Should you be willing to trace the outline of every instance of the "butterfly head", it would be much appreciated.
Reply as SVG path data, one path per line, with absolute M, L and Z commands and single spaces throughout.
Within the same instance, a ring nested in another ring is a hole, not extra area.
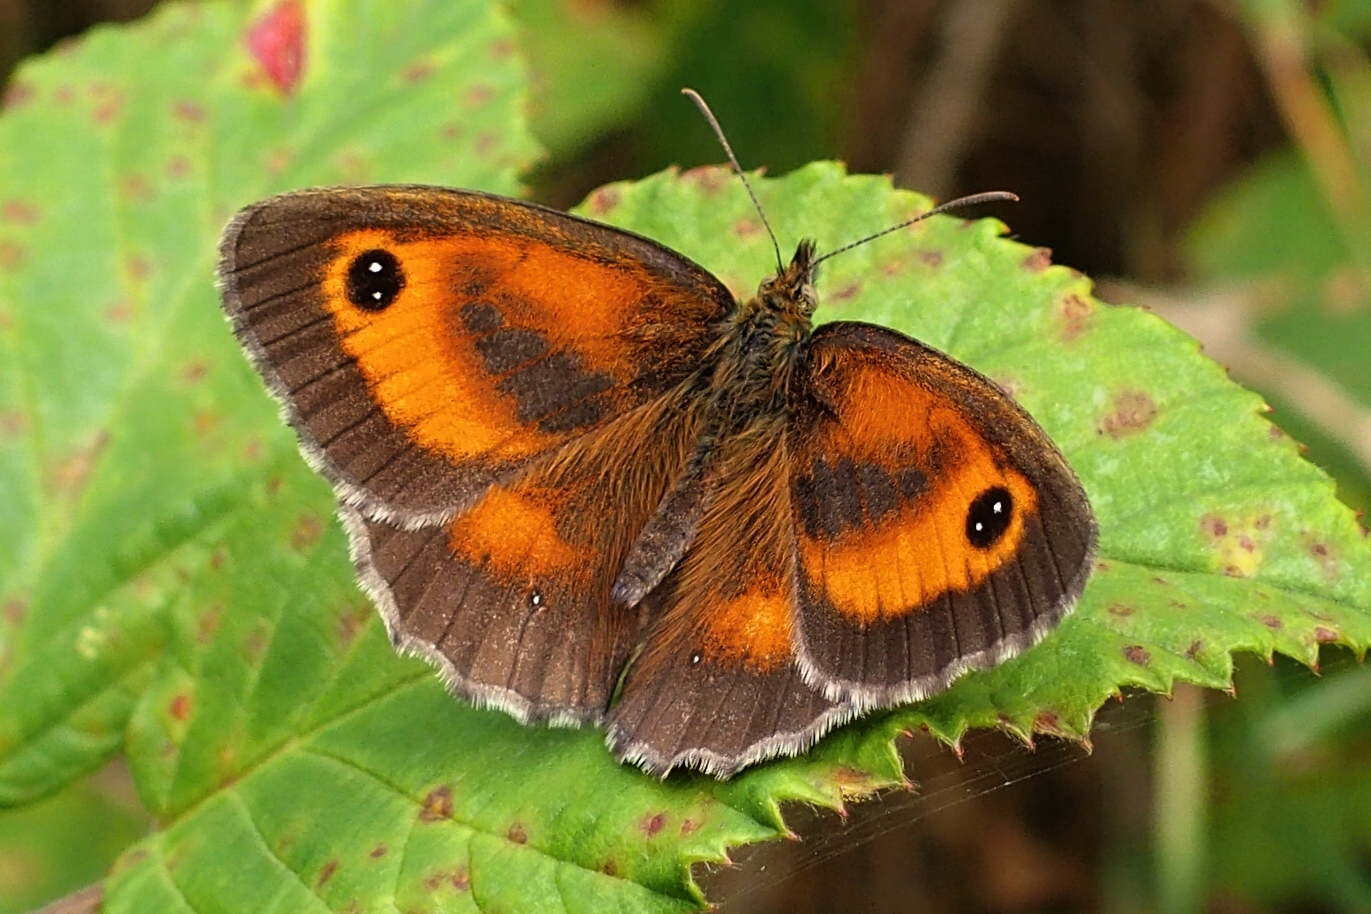
M 769 310 L 807 319 L 812 315 L 817 305 L 817 295 L 814 288 L 815 268 L 815 242 L 807 239 L 800 242 L 789 265 L 762 282 L 758 290 L 758 300 Z

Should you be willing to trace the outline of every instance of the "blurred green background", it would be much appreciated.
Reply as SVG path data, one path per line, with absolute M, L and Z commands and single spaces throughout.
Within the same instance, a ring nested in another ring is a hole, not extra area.
M 532 123 L 550 155 L 528 180 L 539 200 L 566 207 L 606 181 L 722 160 L 717 144 L 678 88 L 689 84 L 708 97 L 745 165 L 780 174 L 814 158 L 841 158 L 855 171 L 892 172 L 899 184 L 941 197 L 992 189 L 1014 190 L 1024 201 L 1001 213 L 1021 241 L 1054 249 L 1054 259 L 1095 276 L 1106 301 L 1146 304 L 1189 331 L 1240 380 L 1267 396 L 1275 420 L 1338 480 L 1340 498 L 1362 511 L 1371 501 L 1371 0 L 510 0 L 537 80 Z M 763 848 L 732 869 L 706 875 L 708 892 L 729 912 L 999 912 L 1058 911 L 1371 912 L 1371 673 L 1349 656 L 1329 653 L 1319 676 L 1295 664 L 1248 658 L 1237 673 L 1237 699 L 1187 690 L 1169 701 L 1139 696 L 1103 715 L 1092 755 L 1048 744 L 1031 753 L 992 733 L 969 740 L 964 763 L 916 739 L 910 757 L 921 792 L 865 805 L 846 820 L 808 823 L 803 845 Z M 98 879 L 114 855 L 149 826 L 118 763 L 36 807 L 0 814 L 0 914 L 25 911 Z M 138 18 L 152 0 L 0 0 L 0 72 L 99 21 Z

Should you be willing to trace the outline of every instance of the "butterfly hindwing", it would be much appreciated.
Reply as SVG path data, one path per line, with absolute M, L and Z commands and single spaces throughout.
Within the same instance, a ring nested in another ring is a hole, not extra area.
M 807 373 L 792 429 L 792 500 L 797 539 L 797 654 L 806 681 L 830 698 L 866 708 L 917 700 L 942 689 L 965 670 L 989 667 L 1035 643 L 1072 608 L 1091 572 L 1096 526 L 1082 487 L 1044 431 L 992 382 L 957 361 L 890 330 L 858 323 L 834 323 L 818 329 L 812 338 Z
M 790 514 L 784 425 L 778 421 L 761 433 L 722 444 L 703 480 L 704 508 L 691 545 L 678 565 L 644 601 L 650 620 L 639 654 L 631 660 L 620 694 L 608 717 L 609 742 L 618 757 L 660 775 L 677 766 L 696 767 L 721 778 L 764 758 L 803 751 L 829 729 L 852 716 L 852 708 L 835 704 L 804 684 L 793 661 L 794 583 L 794 532 Z
M 642 610 L 611 599 L 614 582 L 639 533 L 675 478 L 681 474 L 696 444 L 695 413 L 665 396 L 577 440 L 554 456 L 488 488 L 467 508 L 444 524 L 408 530 L 343 509 L 363 583 L 379 606 L 396 646 L 433 661 L 455 692 L 483 704 L 501 708 L 524 720 L 588 721 L 601 719 L 625 660 L 641 632 Z
M 530 204 L 467 191 L 427 187 L 392 186 L 302 191 L 269 199 L 242 211 L 224 236 L 220 274 L 226 309 L 244 346 L 285 408 L 308 459 L 333 482 L 341 500 L 367 517 L 411 527 L 448 519 L 497 479 L 671 390 L 696 368 L 712 338 L 701 331 L 733 304 L 719 281 L 684 258 L 640 237 Z

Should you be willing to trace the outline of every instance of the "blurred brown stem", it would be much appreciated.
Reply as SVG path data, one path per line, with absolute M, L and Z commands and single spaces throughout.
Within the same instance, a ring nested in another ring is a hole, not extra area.
M 955 188 L 955 170 L 972 127 L 974 112 L 984 93 L 1016 0 L 981 0 L 948 4 L 942 29 L 939 54 L 907 114 L 895 171 L 896 184 L 945 199 Z

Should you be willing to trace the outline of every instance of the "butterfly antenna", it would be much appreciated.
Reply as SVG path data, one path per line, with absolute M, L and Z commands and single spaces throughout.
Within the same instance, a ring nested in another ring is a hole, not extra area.
M 982 203 L 1003 201 L 1017 202 L 1020 198 L 1012 192 L 997 191 L 982 193 L 961 197 L 945 203 L 896 225 L 849 243 L 816 259 L 812 266 L 816 267 L 824 261 L 851 249 L 912 225 L 930 217 L 957 208 L 975 205 Z
M 718 121 L 701 95 L 691 88 L 682 88 L 682 93 L 691 99 L 709 123 L 727 155 L 736 173 L 741 180 L 749 195 L 773 244 L 777 262 L 778 272 L 783 272 L 784 267 L 778 242 L 766 216 Z

